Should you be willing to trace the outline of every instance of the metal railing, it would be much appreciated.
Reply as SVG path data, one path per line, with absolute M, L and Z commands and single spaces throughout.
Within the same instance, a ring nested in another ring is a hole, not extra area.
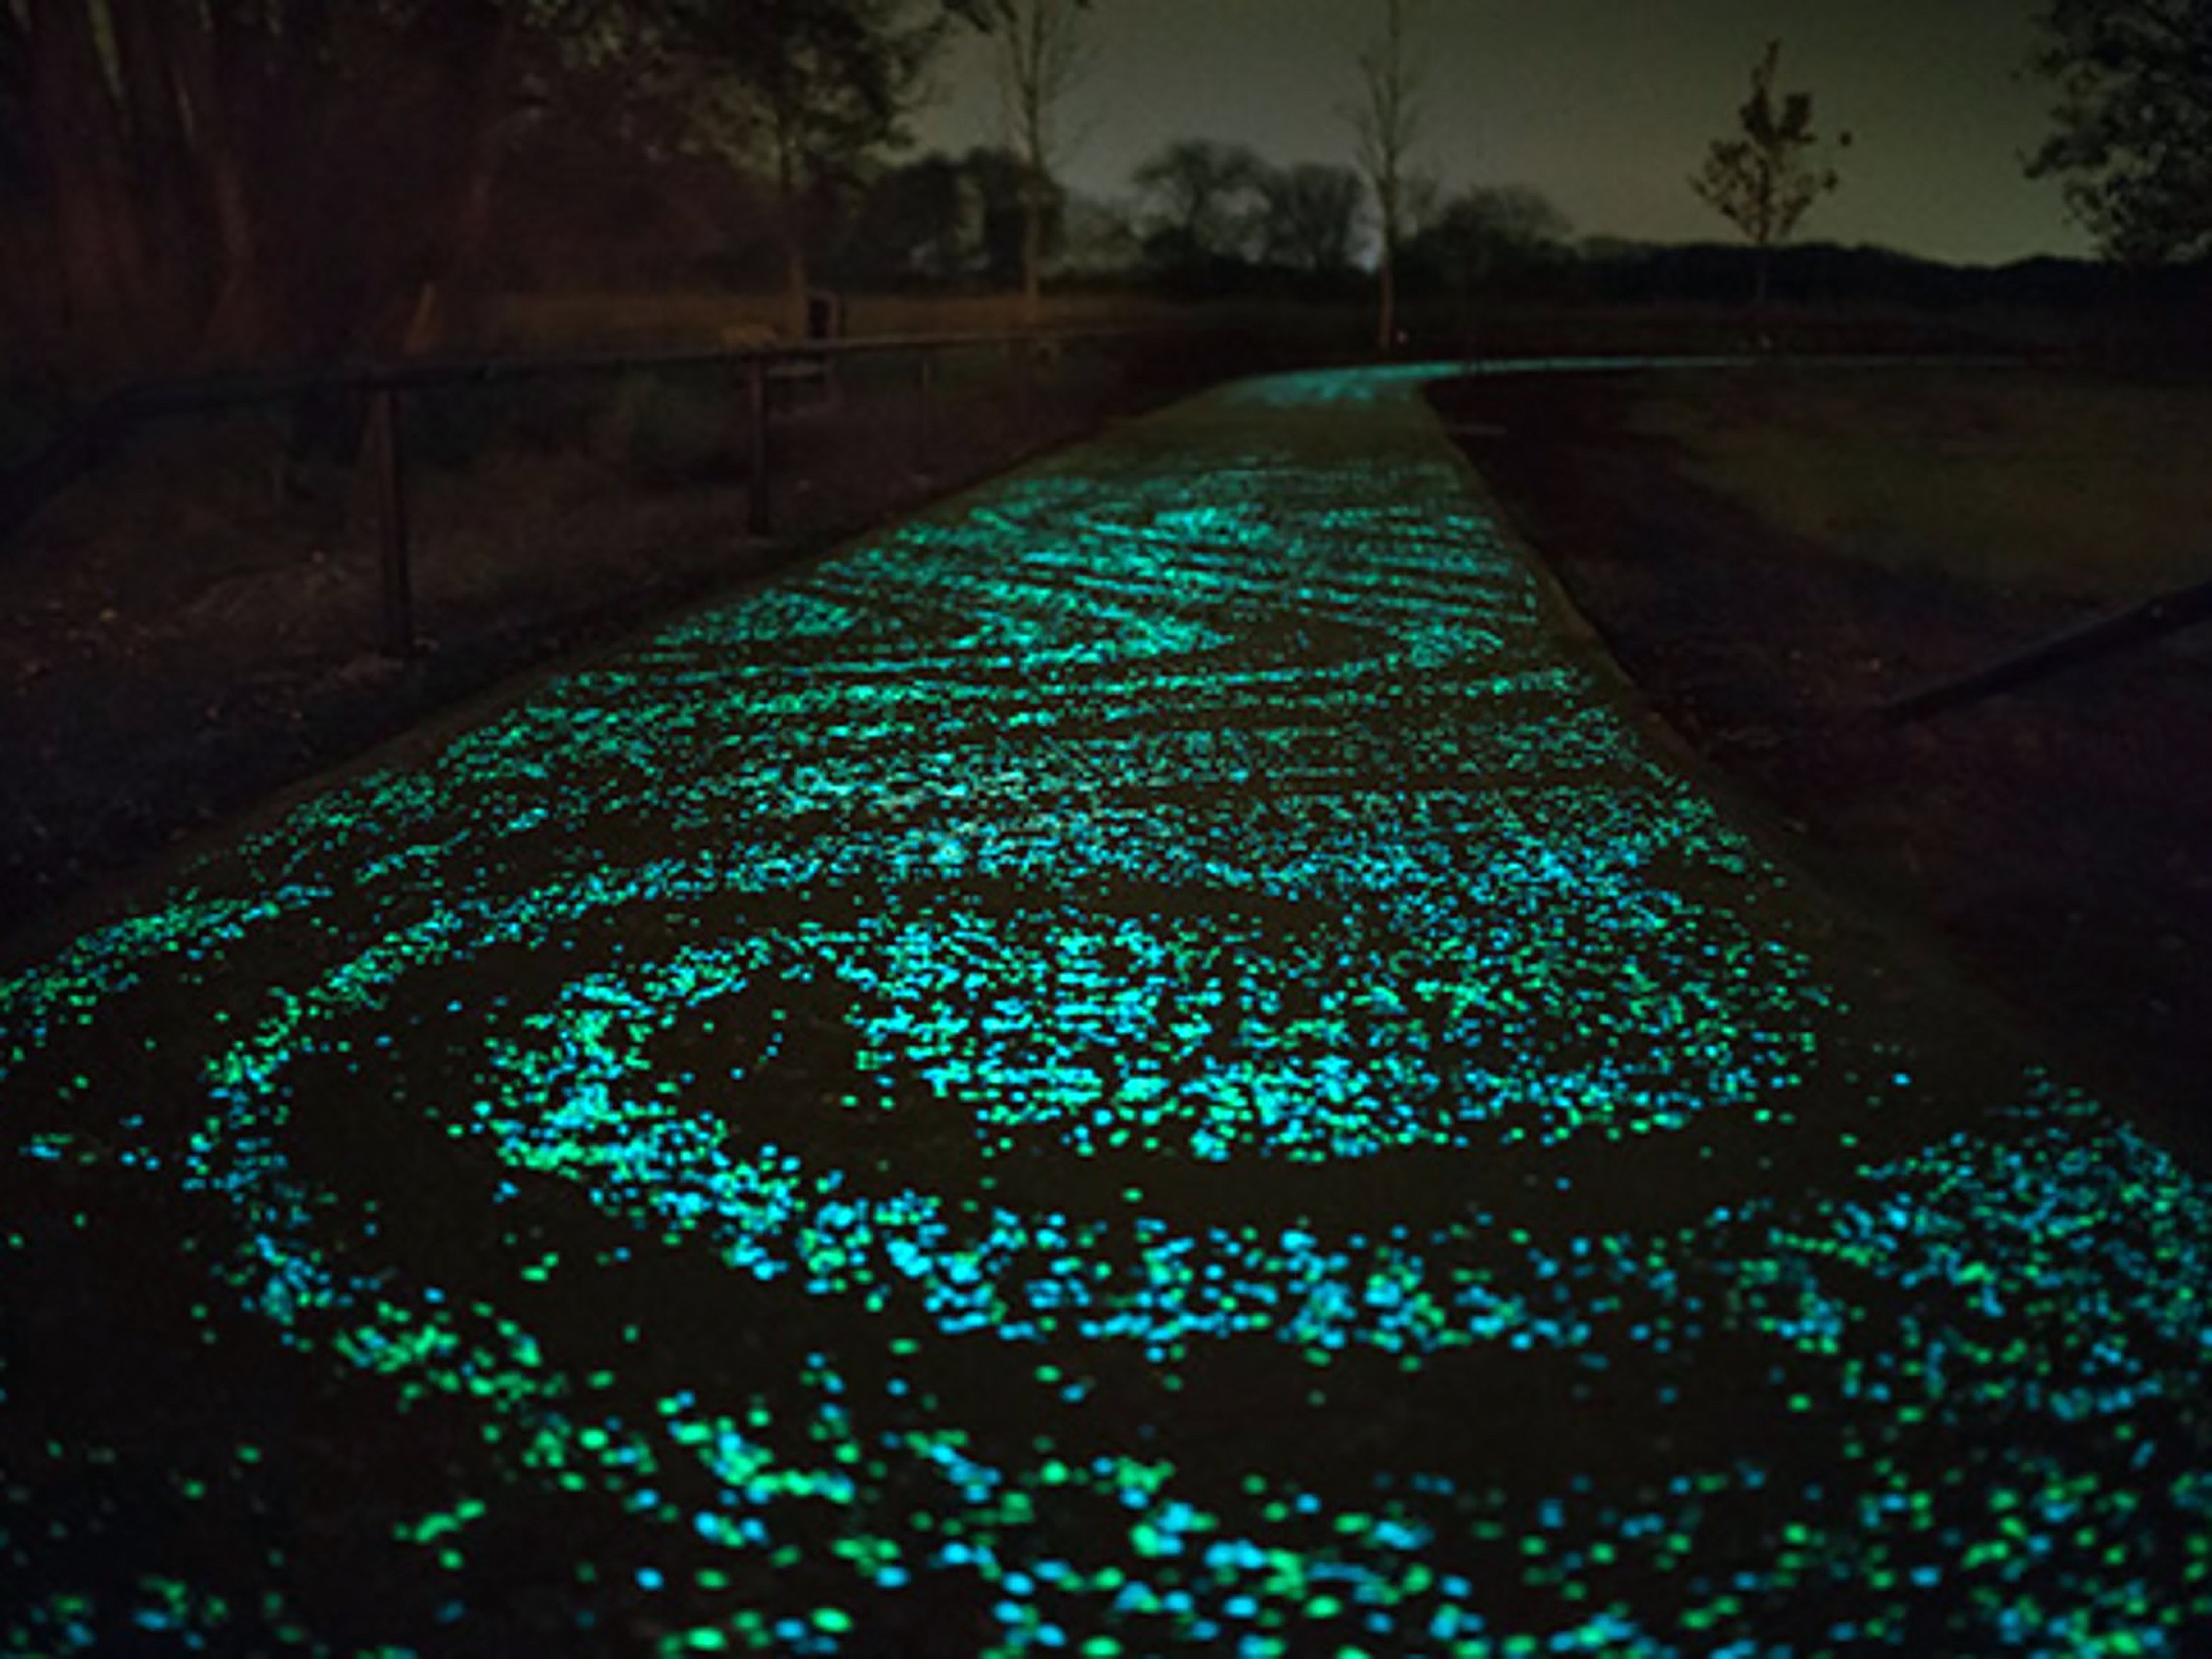
M 1038 362 L 1067 349 L 1158 337 L 1172 331 L 1152 328 L 950 334 L 534 355 L 429 356 L 361 362 L 332 368 L 246 374 L 144 384 L 105 397 L 27 461 L 0 475 L 0 550 L 5 548 L 50 501 L 94 470 L 139 428 L 163 417 L 239 411 L 323 393 L 354 394 L 367 398 L 365 463 L 374 483 L 378 526 L 382 648 L 388 656 L 405 659 L 416 649 L 412 527 L 410 522 L 406 404 L 410 396 L 441 390 L 543 380 L 705 368 L 726 368 L 740 388 L 745 414 L 743 468 L 747 487 L 745 533 L 758 538 L 770 535 L 779 386 L 817 385 L 834 395 L 838 364 L 860 357 L 912 356 L 915 360 L 915 451 L 927 476 L 939 359 L 951 353 L 1003 352 L 1012 378 L 1018 428 L 1027 432 Z
M 1960 676 L 1880 706 L 1875 714 L 1879 721 L 1891 726 L 1911 724 L 2044 681 L 2057 675 L 2122 653 L 2144 647 L 2170 635 L 2212 620 L 2212 582 L 2201 582 L 2087 622 Z

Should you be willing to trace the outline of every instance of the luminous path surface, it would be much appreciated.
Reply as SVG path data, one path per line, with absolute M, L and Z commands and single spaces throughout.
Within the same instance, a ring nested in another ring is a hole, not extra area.
M 2212 1188 L 2066 1079 L 1961 984 L 1856 918 L 1674 758 L 1552 608 L 1419 396 L 1420 371 L 1249 381 L 1117 430 L 568 675 L 412 761 L 346 781 L 184 872 L 165 896 L 0 981 L 0 1650 L 100 1653 L 1464 1656 L 2174 1655 L 2212 1650 Z

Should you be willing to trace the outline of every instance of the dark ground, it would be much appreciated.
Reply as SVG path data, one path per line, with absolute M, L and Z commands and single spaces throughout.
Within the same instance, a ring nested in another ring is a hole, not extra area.
M 1164 338 L 1123 348 L 1113 360 L 1073 351 L 1042 367 L 1026 402 L 1017 397 L 1000 353 L 947 354 L 926 425 L 917 420 L 911 362 L 864 360 L 849 370 L 838 400 L 787 410 L 777 430 L 773 537 L 749 538 L 735 384 L 726 374 L 579 382 L 420 398 L 410 416 L 409 485 L 419 651 L 404 662 L 380 652 L 376 526 L 367 480 L 325 449 L 301 457 L 296 416 L 278 409 L 145 429 L 0 546 L 11 600 L 0 623 L 0 938 L 74 928 L 100 919 L 116 884 L 161 865 L 167 850 L 520 673 L 617 638 L 1058 444 L 1242 368 L 1248 343 Z
M 1887 726 L 1862 717 L 1879 702 L 1951 678 L 2082 618 L 2080 606 L 1868 562 L 1777 527 L 1736 501 L 1690 480 L 1674 445 L 1631 430 L 1634 376 L 1461 380 L 1436 389 L 1431 398 L 1524 538 L 1536 546 L 1625 671 L 1690 744 L 1768 802 L 1850 885 L 1871 889 L 1898 915 L 1925 920 L 2024 1014 L 2059 1068 L 2151 1113 L 2202 1156 L 2212 1136 L 2204 1081 L 2212 1048 L 2212 672 L 2202 630 L 1911 726 Z

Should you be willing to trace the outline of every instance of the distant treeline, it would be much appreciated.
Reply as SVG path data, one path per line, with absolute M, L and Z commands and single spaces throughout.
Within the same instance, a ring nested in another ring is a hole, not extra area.
M 928 65 L 958 29 L 1006 27 L 1024 10 L 975 0 L 629 1 L 610 9 L 552 0 L 475 0 L 334 7 L 308 0 L 0 0 L 0 375 L 76 394 L 123 378 L 476 344 L 501 295 L 775 293 L 781 327 L 805 327 L 811 290 L 928 295 L 1018 292 L 1034 255 L 1056 287 L 1192 299 L 1253 295 L 1348 303 L 1372 288 L 1381 222 L 1375 179 L 1348 164 L 1277 165 L 1243 146 L 1194 137 L 1164 143 L 1109 201 L 1071 192 L 1014 148 L 912 156 L 907 121 L 929 94 Z M 1757 253 L 1743 246 L 1650 247 L 1583 236 L 1540 191 L 1504 181 L 1446 191 L 1409 175 L 1396 202 L 1395 285 L 1410 307 L 1449 319 L 1494 301 L 1740 304 L 1753 293 Z M 2200 267 L 2138 274 L 2061 259 L 1965 270 L 1873 249 L 1778 248 L 1768 276 L 1778 303 L 2212 313 Z
M 1110 202 L 1055 191 L 1047 232 L 1050 270 L 1061 284 L 1203 298 L 1257 293 L 1325 298 L 1363 294 L 1372 279 L 1373 228 L 1356 173 L 1315 163 L 1279 169 L 1243 146 L 1178 140 L 1136 168 L 1128 194 Z M 1400 255 L 1401 280 L 1412 298 L 1646 303 L 1739 304 L 1752 294 L 1759 251 L 1737 243 L 1659 244 L 1577 234 L 1565 215 L 1534 188 L 1507 185 L 1418 191 Z M 879 173 L 820 264 L 830 281 L 868 290 L 928 292 L 1002 289 L 1014 280 L 1019 264 L 1019 166 L 1009 154 L 983 148 L 960 156 L 933 155 Z M 1960 265 L 1876 246 L 1815 242 L 1773 249 L 1769 256 L 1771 299 L 1784 304 L 1861 303 L 1937 311 L 2001 306 L 2077 312 L 2110 304 L 2173 310 L 2202 303 L 2212 291 L 2212 264 L 2130 268 L 2085 259 L 2040 257 L 1999 264 Z
M 1355 173 L 1313 163 L 1280 170 L 1243 148 L 1187 141 L 1167 146 L 1136 170 L 1130 195 L 1111 203 L 1055 192 L 1048 238 L 1053 273 L 1062 285 L 1198 299 L 1252 295 L 1351 300 L 1371 284 L 1372 231 Z M 1577 234 L 1567 216 L 1537 190 L 1509 184 L 1419 193 L 1399 261 L 1401 288 L 1432 317 L 1439 307 L 1483 302 L 1741 305 L 1753 293 L 1760 252 L 1741 243 L 1659 244 Z M 2135 268 L 2087 259 L 2040 257 L 1995 264 L 1956 264 L 1875 246 L 1814 242 L 1775 248 L 1766 255 L 1771 301 L 1784 306 L 1858 305 L 1936 313 L 2007 308 L 2071 315 L 2118 309 L 2148 319 L 2212 314 L 2212 261 Z M 863 199 L 848 235 L 823 263 L 830 279 L 875 291 L 944 292 L 1004 288 L 1018 270 L 1019 222 L 1013 158 L 981 149 L 962 157 L 933 155 L 884 173 Z
M 1996 265 L 1961 265 L 1926 259 L 1876 246 L 1811 243 L 1776 250 L 1772 256 L 1773 298 L 1789 303 L 1859 302 L 1936 310 L 2010 306 L 2078 312 L 2118 302 L 2179 307 L 2201 302 L 2212 289 L 2212 266 L 2184 265 L 2133 270 L 2087 260 L 2042 256 Z M 1747 247 L 1722 245 L 1653 246 L 1601 240 L 1585 244 L 1577 255 L 1581 272 L 1571 286 L 1592 298 L 1626 302 L 1739 299 L 1745 291 L 1755 255 Z

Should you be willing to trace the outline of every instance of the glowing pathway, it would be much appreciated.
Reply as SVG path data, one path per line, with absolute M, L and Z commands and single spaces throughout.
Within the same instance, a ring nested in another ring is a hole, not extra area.
M 564 680 L 411 769 L 363 777 L 194 873 L 190 886 L 0 988 L 0 1650 L 245 1652 L 1645 1656 L 2205 1654 L 2212 1624 L 2212 1194 L 2159 1149 L 2035 1070 L 1942 977 L 1908 967 L 1768 856 L 1654 750 L 1547 616 L 1404 374 L 1299 377 L 1237 387 L 1063 457 Z

